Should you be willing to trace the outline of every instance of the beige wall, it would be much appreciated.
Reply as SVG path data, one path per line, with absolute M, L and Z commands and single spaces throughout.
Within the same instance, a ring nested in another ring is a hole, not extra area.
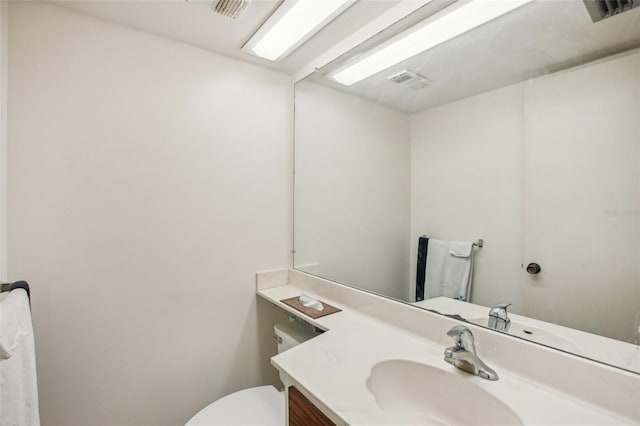
M 409 127 L 408 115 L 373 102 L 310 82 L 296 83 L 296 128 L 295 231 L 296 267 L 328 278 L 392 297 L 407 300 L 408 295 L 409 245 L 407 239 L 409 228 Z
M 270 305 L 255 301 L 254 275 L 257 270 L 288 266 L 291 236 L 291 141 L 292 87 L 289 77 L 191 47 L 39 3 L 17 2 L 10 5 L 8 224 L 9 279 L 27 279 L 33 287 L 33 313 L 37 351 L 42 425 L 179 425 L 207 403 L 232 391 L 277 380 L 268 358 L 276 351 L 270 329 L 278 314 Z

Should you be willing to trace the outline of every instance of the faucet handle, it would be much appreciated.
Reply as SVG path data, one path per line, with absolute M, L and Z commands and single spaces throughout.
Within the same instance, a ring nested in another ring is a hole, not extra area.
M 509 320 L 507 312 L 507 308 L 513 304 L 510 303 L 508 304 L 499 304 L 492 307 L 489 312 L 489 316 L 491 317 L 495 317 L 501 319 L 505 321 L 509 321 Z
M 453 338 L 455 343 L 455 348 L 458 350 L 466 350 L 475 353 L 474 337 L 471 331 L 467 327 L 462 325 L 458 325 L 450 329 L 447 333 L 447 335 Z

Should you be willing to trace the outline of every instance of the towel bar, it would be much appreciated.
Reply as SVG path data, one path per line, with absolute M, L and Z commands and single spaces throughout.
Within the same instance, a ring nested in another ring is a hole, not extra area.
M 13 283 L 1 283 L 0 286 L 0 293 L 7 292 L 17 289 L 21 289 L 20 288 L 25 290 L 27 294 L 29 302 L 29 304 L 31 304 L 30 289 L 29 284 L 25 281 L 17 281 Z

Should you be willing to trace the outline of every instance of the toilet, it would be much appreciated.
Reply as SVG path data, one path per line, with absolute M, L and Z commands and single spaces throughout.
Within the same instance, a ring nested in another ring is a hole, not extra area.
M 250 388 L 238 391 L 215 401 L 202 409 L 189 420 L 185 426 L 244 425 L 279 426 L 285 425 L 285 402 L 284 391 L 279 391 L 271 385 Z M 318 335 L 320 333 L 312 330 L 310 326 L 293 321 L 279 323 L 274 326 L 274 337 L 278 344 L 278 353 L 283 352 Z

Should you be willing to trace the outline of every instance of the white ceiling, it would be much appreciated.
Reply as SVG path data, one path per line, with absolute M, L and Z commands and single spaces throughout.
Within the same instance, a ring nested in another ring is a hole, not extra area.
M 310 80 L 373 100 L 406 112 L 414 112 L 474 95 L 591 61 L 640 46 L 640 7 L 593 24 L 582 0 L 537 0 L 509 14 L 495 20 L 349 87 L 333 82 L 322 74 L 332 71 L 330 66 L 311 76 Z M 431 85 L 416 92 L 388 81 L 386 78 L 406 68 L 430 79 Z
M 280 63 L 273 63 L 253 56 L 240 50 L 243 45 L 280 4 L 281 0 L 252 0 L 241 17 L 237 21 L 213 12 L 212 7 L 218 0 L 46 0 L 50 3 L 84 14 L 118 23 L 133 28 L 172 39 L 245 61 L 254 63 L 287 73 L 292 74 L 338 42 L 358 29 L 363 25 L 393 6 L 401 0 L 360 0 Z
M 515 11 L 349 87 L 342 86 L 322 76 L 328 69 L 309 78 L 314 81 L 373 100 L 403 111 L 414 112 L 481 93 L 640 46 L 640 7 L 594 24 L 591 20 L 582 0 L 537 0 Z M 258 58 L 240 50 L 243 45 L 280 4 L 282 0 L 252 0 L 242 16 L 237 21 L 217 14 L 211 8 L 218 0 L 45 0 L 61 7 L 189 44 L 231 57 L 292 74 L 366 24 L 403 0 L 360 0 L 281 62 L 275 63 Z M 427 88 L 413 91 L 387 81 L 387 77 L 406 68 L 426 77 L 432 82 Z M 433 0 L 444 4 L 447 0 Z

